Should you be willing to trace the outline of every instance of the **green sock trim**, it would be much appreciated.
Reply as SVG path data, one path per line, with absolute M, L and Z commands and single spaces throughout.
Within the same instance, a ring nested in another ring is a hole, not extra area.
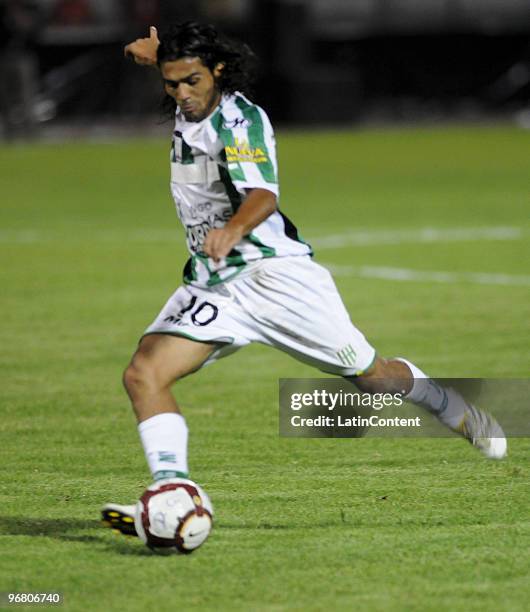
M 188 479 L 190 475 L 186 472 L 167 470 L 162 470 L 156 472 L 153 477 L 155 481 L 172 478 L 183 478 Z

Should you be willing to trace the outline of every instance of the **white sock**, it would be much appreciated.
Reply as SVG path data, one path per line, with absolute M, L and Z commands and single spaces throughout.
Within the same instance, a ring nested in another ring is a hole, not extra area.
M 188 429 L 185 420 L 182 415 L 175 413 L 160 413 L 138 424 L 138 429 L 148 464 L 151 472 L 155 480 L 177 476 L 182 477 L 188 477 L 187 451 Z
M 427 410 L 437 417 L 441 422 L 452 429 L 457 429 L 463 421 L 464 415 L 467 408 L 467 404 L 463 397 L 452 388 L 444 388 L 431 379 L 416 366 L 407 360 L 402 358 L 396 359 L 406 364 L 410 370 L 414 379 L 413 387 L 409 393 L 404 397 L 409 401 Z

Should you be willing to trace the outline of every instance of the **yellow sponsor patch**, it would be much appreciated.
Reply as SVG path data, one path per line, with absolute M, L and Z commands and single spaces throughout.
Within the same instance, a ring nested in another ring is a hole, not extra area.
M 228 163 L 239 163 L 243 162 L 260 163 L 267 163 L 269 160 L 264 150 L 258 147 L 251 147 L 248 141 L 241 140 L 236 138 L 234 146 L 226 146 L 225 150 Z

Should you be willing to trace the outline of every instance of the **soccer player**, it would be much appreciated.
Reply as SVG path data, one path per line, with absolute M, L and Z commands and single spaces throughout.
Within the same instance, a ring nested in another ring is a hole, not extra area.
M 351 379 L 362 392 L 405 393 L 405 399 L 428 410 L 453 431 L 458 432 L 489 458 L 503 458 L 508 447 L 502 430 L 494 418 L 469 404 L 455 390 L 443 388 L 429 378 L 415 365 L 404 359 L 383 359 L 352 323 L 328 271 L 313 261 L 311 246 L 302 240 L 293 222 L 278 208 L 279 188 L 274 133 L 266 113 L 243 94 L 250 82 L 252 53 L 248 47 L 222 37 L 213 27 L 189 22 L 171 27 L 159 40 L 156 28 L 151 27 L 149 36 L 126 45 L 124 52 L 139 64 L 158 67 L 175 119 L 170 156 L 172 196 L 185 231 L 190 257 L 185 266 L 183 284 L 174 293 L 145 332 L 124 375 L 124 383 L 138 421 L 138 429 L 153 480 L 188 476 L 187 448 L 188 428 L 170 389 L 177 380 L 255 341 L 281 350 L 325 372 Z M 102 513 L 109 525 L 127 533 L 135 533 L 132 518 L 135 506 L 106 505 Z

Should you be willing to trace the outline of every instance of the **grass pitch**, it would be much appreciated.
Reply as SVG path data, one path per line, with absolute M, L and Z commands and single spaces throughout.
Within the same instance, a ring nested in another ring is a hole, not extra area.
M 295 440 L 278 438 L 277 391 L 279 377 L 314 377 L 319 373 L 271 349 L 255 345 L 180 382 L 175 389 L 190 425 L 190 475 L 210 493 L 216 510 L 216 524 L 207 545 L 190 557 L 155 557 L 135 539 L 120 538 L 98 525 L 98 509 L 105 501 L 133 502 L 150 480 L 120 377 L 139 336 L 180 281 L 185 255 L 183 237 L 168 194 L 167 142 L 150 140 L 113 144 L 41 145 L 0 149 L 2 324 L 0 432 L 2 479 L 0 526 L 0 591 L 61 591 L 68 610 L 293 610 L 527 610 L 530 597 L 529 439 L 511 439 L 508 460 L 490 463 L 459 439 L 411 440 Z M 373 241 L 316 249 L 318 261 L 338 266 L 337 283 L 354 321 L 383 355 L 406 355 L 434 376 L 526 377 L 528 373 L 529 267 L 528 263 L 530 147 L 527 132 L 502 127 L 283 134 L 278 135 L 283 208 L 309 240 L 362 232 L 375 236 Z M 424 229 L 469 231 L 469 240 L 377 240 L 381 233 Z M 446 273 L 434 280 L 391 280 L 348 272 L 348 266 Z M 478 228 L 510 228 L 506 239 L 472 237 Z M 473 282 L 469 274 L 487 274 L 488 282 Z

